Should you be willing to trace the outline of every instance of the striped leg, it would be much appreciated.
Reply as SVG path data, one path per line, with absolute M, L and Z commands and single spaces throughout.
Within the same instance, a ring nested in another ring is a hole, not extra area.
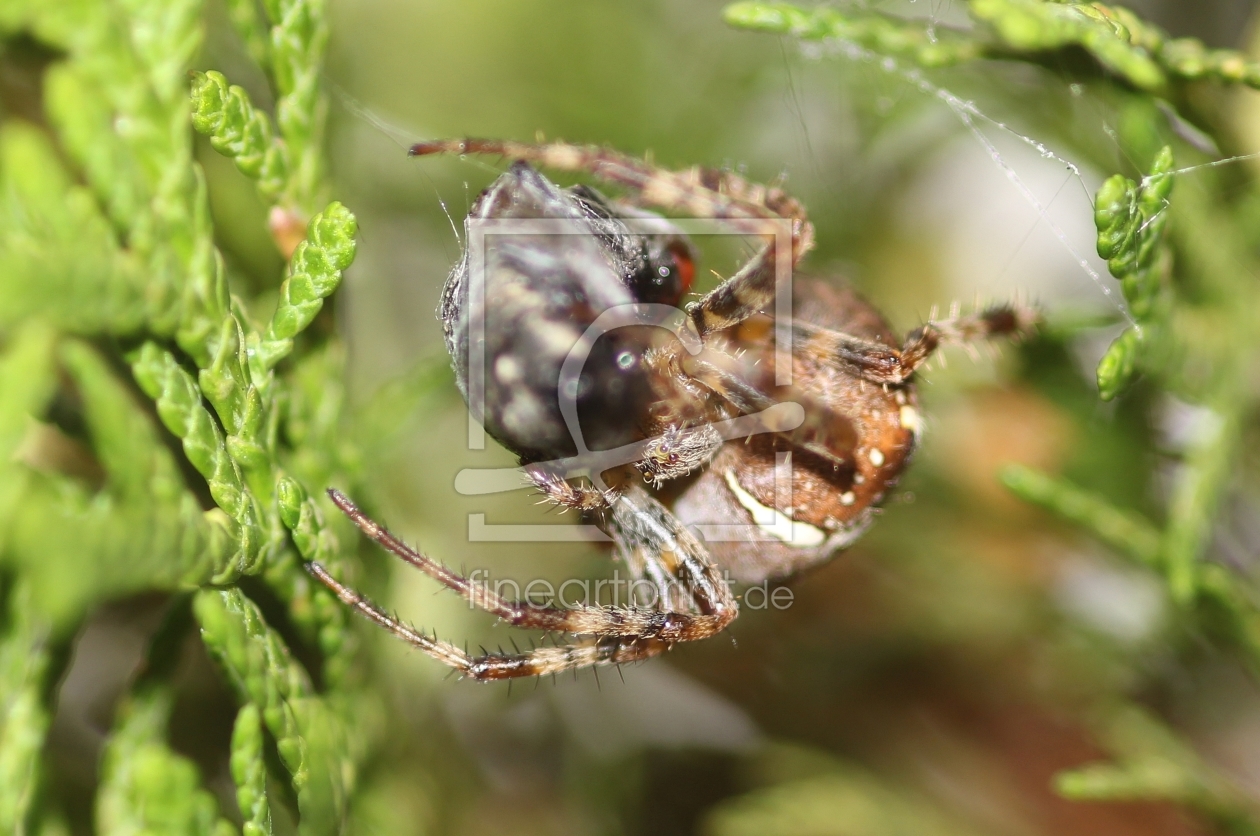
M 448 642 L 424 635 L 393 617 L 358 592 L 338 582 L 318 563 L 307 563 L 308 570 L 347 605 L 434 658 L 471 678 L 484 681 L 546 674 L 596 665 L 614 665 L 649 658 L 669 649 L 674 643 L 706 638 L 722 631 L 737 614 L 737 605 L 727 585 L 719 577 L 699 542 L 657 502 L 635 486 L 614 501 L 608 517 L 611 535 L 625 554 L 632 555 L 642 564 L 645 551 L 671 568 L 680 585 L 690 594 L 698 613 L 623 606 L 542 607 L 501 597 L 483 584 L 475 583 L 409 547 L 383 527 L 370 520 L 342 493 L 329 489 L 330 497 L 369 537 L 480 608 L 498 616 L 513 626 L 594 637 L 565 646 L 535 649 L 527 653 L 491 654 L 473 657 Z
M 578 668 L 600 665 L 616 665 L 648 659 L 669 649 L 671 643 L 661 640 L 634 640 L 615 636 L 582 641 L 565 646 L 536 648 L 527 653 L 487 653 L 480 656 L 473 656 L 449 642 L 426 635 L 389 614 L 363 595 L 337 581 L 319 563 L 311 562 L 306 565 L 309 572 L 337 595 L 339 599 L 385 629 L 466 677 L 480 681 L 489 681 L 550 674 Z
M 668 577 L 689 594 L 699 614 L 695 615 L 674 611 L 655 612 L 655 616 L 676 624 L 677 630 L 671 633 L 675 641 L 693 641 L 711 637 L 725 629 L 738 614 L 738 605 L 726 579 L 721 575 L 702 544 L 674 515 L 637 485 L 630 485 L 612 507 L 607 527 L 619 553 L 630 567 L 660 565 Z
M 790 264 L 793 268 L 813 245 L 814 232 L 802 205 L 780 188 L 753 183 L 732 172 L 696 167 L 676 172 L 656 167 L 646 161 L 605 148 L 558 143 L 538 144 L 468 138 L 422 142 L 411 147 L 411 155 L 452 154 L 490 154 L 533 163 L 558 170 L 588 172 L 603 181 L 635 191 L 637 202 L 698 217 L 731 220 L 788 219 L 791 229 Z M 730 327 L 773 305 L 779 273 L 774 233 L 765 233 L 766 245 L 735 275 L 687 308 L 700 336 Z
M 796 446 L 830 463 L 836 471 L 852 472 L 854 464 L 854 453 L 858 438 L 857 429 L 850 419 L 820 404 L 813 394 L 795 386 L 775 386 L 773 367 L 767 364 L 748 363 L 748 356 L 736 357 L 719 352 L 708 351 L 694 357 L 682 357 L 679 363 L 689 376 L 701 382 L 743 414 L 759 412 L 779 403 L 795 402 L 804 409 L 804 421 L 799 427 L 781 434 Z
M 854 368 L 864 379 L 881 384 L 903 384 L 942 345 L 970 345 L 976 342 L 997 337 L 1018 337 L 1031 332 L 1040 319 L 1035 309 L 1017 305 L 999 305 L 971 315 L 955 315 L 943 320 L 932 320 L 911 332 L 900 349 L 799 322 L 793 323 L 794 345 L 798 350 L 814 352 L 820 356 L 834 358 Z

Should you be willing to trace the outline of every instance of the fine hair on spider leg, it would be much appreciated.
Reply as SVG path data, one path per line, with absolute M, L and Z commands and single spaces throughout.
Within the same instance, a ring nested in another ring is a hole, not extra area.
M 493 680 L 536 675 L 599 665 L 615 665 L 657 656 L 678 642 L 700 640 L 720 632 L 736 617 L 739 607 L 699 542 L 658 503 L 639 488 L 630 488 L 613 506 L 610 517 L 620 547 L 641 561 L 663 552 L 671 553 L 676 564 L 673 575 L 691 595 L 698 612 L 619 607 L 580 606 L 563 608 L 506 600 L 483 584 L 474 582 L 406 545 L 385 528 L 370 519 L 342 493 L 331 488 L 327 495 L 369 538 L 477 606 L 515 627 L 594 637 L 564 645 L 521 653 L 485 652 L 475 658 L 450 643 L 431 638 L 400 621 L 361 594 L 337 581 L 321 564 L 307 563 L 308 571 L 350 607 L 432 657 L 474 680 Z
M 975 314 L 957 315 L 951 309 L 951 316 L 942 320 L 933 319 L 911 332 L 899 349 L 868 340 L 798 322 L 793 323 L 794 333 L 802 340 L 813 345 L 812 349 L 853 367 L 864 379 L 883 384 L 903 384 L 908 382 L 916 370 L 943 345 L 957 345 L 971 351 L 974 343 L 999 337 L 1017 337 L 1032 330 L 1040 320 L 1036 309 L 1015 304 L 1003 304 L 990 307 Z
M 734 172 L 695 167 L 678 172 L 658 168 L 646 162 L 608 148 L 557 143 L 538 145 L 508 141 L 467 138 L 416 143 L 409 151 L 414 156 L 438 154 L 484 154 L 531 162 L 560 171 L 585 171 L 606 182 L 632 190 L 643 204 L 685 212 L 691 216 L 733 220 L 788 220 L 791 225 L 791 263 L 794 267 L 813 245 L 814 230 L 801 204 L 781 189 L 748 181 Z M 772 234 L 763 248 L 739 272 L 687 308 L 700 336 L 733 326 L 772 304 L 778 274 L 775 241 Z

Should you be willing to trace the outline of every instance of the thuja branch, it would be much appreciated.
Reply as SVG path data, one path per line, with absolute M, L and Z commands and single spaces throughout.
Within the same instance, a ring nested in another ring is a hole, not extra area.
M 1043 0 L 969 0 L 968 11 L 983 26 L 975 36 L 929 23 L 876 13 L 820 7 L 804 8 L 787 3 L 741 2 L 730 5 L 723 11 L 727 23 L 739 28 L 792 36 L 804 40 L 849 42 L 880 54 L 906 59 L 924 67 L 941 67 L 983 58 L 1031 60 L 1042 54 L 1074 46 L 1088 50 L 1102 67 L 1138 89 L 1162 93 L 1172 83 L 1205 79 L 1260 88 L 1260 64 L 1235 51 L 1210 49 L 1191 37 L 1176 39 L 1126 9 L 1099 3 L 1047 2 Z

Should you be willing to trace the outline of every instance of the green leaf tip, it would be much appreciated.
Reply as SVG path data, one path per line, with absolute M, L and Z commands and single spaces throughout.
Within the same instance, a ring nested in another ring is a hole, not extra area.
M 1076 801 L 1159 801 L 1185 805 L 1213 819 L 1221 833 L 1255 834 L 1254 805 L 1230 777 L 1205 760 L 1157 716 L 1138 706 L 1122 702 L 1096 712 L 1095 734 L 1114 761 L 1089 763 L 1054 776 L 1055 791 L 1065 798 Z
M 1167 277 L 1171 269 L 1171 254 L 1165 240 L 1169 201 L 1175 179 L 1173 173 L 1175 162 L 1171 147 L 1165 145 L 1155 156 L 1149 173 L 1139 184 L 1119 174 L 1107 178 L 1095 196 L 1095 222 L 1097 230 L 1097 252 L 1107 261 L 1109 272 L 1118 279 L 1133 319 L 1155 329 L 1168 303 Z M 1144 339 L 1142 325 L 1134 325 L 1121 334 L 1111 345 L 1100 362 L 1096 373 L 1100 396 L 1110 401 L 1123 391 L 1137 375 Z
M 1049 3 L 1038 0 L 973 0 L 969 7 L 972 16 L 988 24 L 1006 46 L 1024 52 L 1051 51 L 1075 45 L 1089 51 L 1100 64 L 1142 90 L 1158 91 L 1167 85 L 1167 75 L 1150 50 L 1162 41 L 1164 34 L 1129 13 L 1097 4 L 1075 3 Z
M 1054 778 L 1054 790 L 1064 798 L 1076 801 L 1150 801 L 1179 799 L 1187 793 L 1186 777 L 1172 762 L 1148 761 L 1122 766 L 1107 764 L 1093 764 L 1059 773 Z
M 282 521 L 286 527 L 291 529 L 297 526 L 302 512 L 302 505 L 307 499 L 306 491 L 298 481 L 286 476 L 281 478 L 277 484 L 277 500 Z
M 722 10 L 722 17 L 725 22 L 734 27 L 778 33 L 790 32 L 792 16 L 791 12 L 800 12 L 791 7 L 755 2 L 738 2 L 729 5 Z
M 261 713 L 255 703 L 246 703 L 238 713 L 231 740 L 230 770 L 237 787 L 237 803 L 243 819 L 243 836 L 270 836 L 272 829 L 270 808 L 266 788 L 267 771 L 263 751 L 264 737 Z
M 317 507 L 301 485 L 294 480 L 285 477 L 281 480 L 277 490 L 282 522 L 291 532 L 295 544 L 305 560 L 327 562 L 336 556 L 336 541 L 325 527 Z
M 242 173 L 256 181 L 260 193 L 270 201 L 276 201 L 287 188 L 291 170 L 287 147 L 275 137 L 270 118 L 254 107 L 242 87 L 229 84 L 223 75 L 216 71 L 194 72 L 190 90 L 192 109 L 191 119 L 194 129 L 209 138 L 212 147 L 221 154 L 231 158 Z
M 357 219 L 341 202 L 333 201 L 318 215 L 311 222 L 308 232 L 308 239 L 312 246 L 320 250 L 329 261 L 334 270 L 343 271 L 352 263 L 356 249 L 354 237 L 357 233 Z
M 1096 373 L 1097 383 L 1101 400 L 1111 401 L 1126 388 L 1136 376 L 1142 341 L 1141 333 L 1135 328 L 1130 327 L 1114 340 L 1100 361 Z
M 294 337 L 309 326 L 323 306 L 323 301 L 335 291 L 341 282 L 343 272 L 352 263 L 356 250 L 357 221 L 352 213 L 339 202 L 332 202 L 309 223 L 307 237 L 296 249 L 290 262 L 289 275 L 281 286 L 279 304 L 259 344 L 251 346 L 251 362 L 255 368 L 255 377 L 259 378 L 292 351 Z
M 1000 477 L 1004 485 L 1023 500 L 1039 506 L 1066 520 L 1077 524 L 1089 530 L 1102 541 L 1140 563 L 1152 567 L 1158 567 L 1160 563 L 1160 535 L 1154 527 L 1136 514 L 1118 509 L 1104 498 L 1080 488 L 1066 481 L 1022 465 L 1010 465 L 1002 470 Z
M 826 7 L 804 9 L 784 3 L 741 2 L 727 6 L 723 13 L 726 22 L 735 27 L 757 31 L 795 36 L 804 40 L 833 40 L 850 43 L 874 52 L 902 58 L 924 67 L 936 67 L 954 64 L 977 57 L 980 49 L 979 43 L 956 32 L 945 30 L 930 32 L 921 22 L 876 13 L 848 12 Z
M 1095 196 L 1095 223 L 1098 230 L 1097 251 L 1100 257 L 1109 260 L 1117 254 L 1131 231 L 1128 226 L 1132 211 L 1132 194 L 1135 184 L 1123 175 L 1117 174 L 1105 180 Z

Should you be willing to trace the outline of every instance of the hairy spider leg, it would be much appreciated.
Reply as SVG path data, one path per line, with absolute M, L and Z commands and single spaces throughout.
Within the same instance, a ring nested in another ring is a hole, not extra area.
M 630 566 L 660 567 L 649 569 L 648 575 L 661 574 L 669 580 L 679 581 L 700 614 L 683 613 L 668 609 L 662 614 L 668 621 L 679 621 L 675 641 L 692 641 L 710 637 L 724 630 L 738 615 L 738 605 L 730 588 L 703 545 L 672 513 L 639 486 L 630 484 L 612 507 L 610 515 L 610 533 L 619 552 Z
M 631 487 L 613 502 L 609 513 L 611 534 L 624 553 L 637 556 L 670 554 L 675 576 L 691 596 L 698 613 L 633 607 L 540 607 L 503 598 L 483 584 L 476 583 L 411 548 L 368 517 L 343 494 L 330 488 L 330 498 L 368 537 L 460 595 L 471 604 L 497 616 L 513 626 L 596 637 L 590 640 L 522 653 L 489 653 L 475 657 L 447 642 L 424 635 L 390 615 L 360 593 L 336 581 L 319 563 L 307 563 L 308 570 L 349 606 L 427 654 L 472 679 L 484 681 L 546 674 L 598 665 L 615 665 L 646 659 L 666 651 L 676 642 L 700 640 L 722 631 L 738 613 L 738 604 L 700 543 L 666 509 L 637 487 Z
M 782 189 L 749 181 L 732 172 L 699 167 L 676 171 L 659 168 L 640 159 L 607 148 L 559 143 L 538 144 L 468 138 L 421 142 L 409 149 L 412 156 L 438 154 L 488 154 L 535 163 L 555 170 L 588 172 L 600 180 L 632 190 L 640 203 L 701 217 L 749 220 L 783 218 L 792 222 L 791 264 L 793 268 L 813 245 L 814 231 L 802 205 Z M 772 305 L 779 276 L 774 235 L 767 235 L 767 244 L 736 273 L 696 302 L 686 307 L 700 337 L 733 326 Z
M 796 353 L 811 353 L 824 362 L 840 361 L 855 368 L 862 378 L 880 385 L 905 385 L 913 373 L 938 347 L 949 344 L 970 345 L 981 340 L 1005 336 L 1017 336 L 1030 330 L 1039 318 L 1033 309 L 1014 305 L 1000 305 L 975 314 L 930 321 L 910 334 L 900 349 L 877 342 L 799 321 L 793 322 L 793 346 Z M 796 402 L 804 408 L 805 422 L 783 435 L 791 444 L 830 463 L 836 472 L 853 472 L 858 433 L 852 422 L 820 403 L 813 394 L 795 386 L 775 386 L 772 366 L 761 364 L 745 355 L 724 351 L 710 344 L 700 355 L 668 357 L 686 377 L 701 383 L 742 414 L 752 414 L 778 403 Z M 713 457 L 710 450 L 696 460 L 672 465 L 680 473 L 688 472 Z
M 335 580 L 323 566 L 315 562 L 308 562 L 305 566 L 309 572 L 332 591 L 345 604 L 356 610 L 381 627 L 464 676 L 479 681 L 490 681 L 551 674 L 598 665 L 618 665 L 645 660 L 668 650 L 670 643 L 659 640 L 629 641 L 620 637 L 598 638 L 556 647 L 539 647 L 524 653 L 491 653 L 475 656 L 449 642 L 428 636 L 387 613 L 368 598 Z
M 680 586 L 672 561 L 666 561 L 666 555 L 648 550 L 623 550 L 619 549 L 619 555 L 634 577 L 645 579 L 655 592 L 656 600 L 652 603 L 657 609 L 672 610 L 687 608 L 689 596 Z M 633 600 L 637 600 L 637 587 L 635 596 Z
M 906 383 L 917 369 L 942 345 L 969 345 L 982 340 L 1000 337 L 1018 337 L 1031 331 L 1040 319 L 1039 315 L 1033 308 L 1014 304 L 1004 304 L 991 307 L 977 313 L 930 321 L 911 332 L 900 349 L 797 321 L 793 323 L 794 345 L 797 349 L 816 352 L 818 356 L 831 357 L 856 369 L 863 378 L 875 383 L 896 385 Z
M 706 352 L 698 357 L 683 358 L 683 365 L 687 374 L 700 381 L 742 413 L 747 414 L 762 411 L 778 403 L 795 402 L 803 408 L 805 419 L 797 428 L 781 433 L 795 446 L 831 463 L 834 469 L 852 472 L 854 464 L 854 454 L 858 441 L 857 429 L 850 420 L 821 404 L 813 394 L 797 386 L 774 386 L 772 375 L 741 362 L 741 358 L 718 352 Z

